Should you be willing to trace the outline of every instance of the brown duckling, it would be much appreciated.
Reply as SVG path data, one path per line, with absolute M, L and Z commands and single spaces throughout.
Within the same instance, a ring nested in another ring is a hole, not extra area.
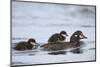
M 33 38 L 30 39 L 26 42 L 24 41 L 17 43 L 15 47 L 13 48 L 16 50 L 28 50 L 35 49 L 40 45 L 36 43 L 35 39 L 31 39 Z
M 65 40 L 67 38 L 65 37 L 69 35 L 64 31 L 59 32 L 61 33 L 56 33 L 51 36 L 48 40 L 48 43 L 53 42 L 61 42 Z
M 44 47 L 42 48 L 49 50 L 60 50 L 69 48 L 76 47 L 78 44 L 80 40 L 80 39 L 84 39 L 88 37 L 85 37 L 81 31 L 77 31 L 74 33 L 73 34 L 70 39 L 70 42 L 63 42 L 49 43 L 45 44 L 40 47 Z

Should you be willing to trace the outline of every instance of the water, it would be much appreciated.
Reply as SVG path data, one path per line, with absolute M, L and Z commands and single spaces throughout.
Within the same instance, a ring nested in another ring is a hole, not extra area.
M 36 3 L 18 2 L 13 1 L 12 3 L 12 65 L 21 65 L 38 64 L 55 63 L 69 62 L 86 61 L 94 61 L 95 59 L 95 23 L 95 7 L 93 6 L 87 6 L 69 5 L 52 4 Z M 15 48 L 16 43 L 20 42 L 21 41 L 26 41 L 30 38 L 35 38 L 38 43 L 42 43 L 41 45 L 45 43 L 47 43 L 48 38 L 53 34 L 58 32 L 58 33 L 62 30 L 64 30 L 68 32 L 69 37 L 67 37 L 66 41 L 69 41 L 70 36 L 75 32 L 75 31 L 80 30 L 89 38 L 87 39 L 81 40 L 83 41 L 85 46 L 84 45 L 81 49 L 83 52 L 84 53 L 76 54 L 70 52 L 71 49 L 69 49 L 63 50 L 65 51 L 65 54 L 60 54 L 56 55 L 48 54 L 53 51 L 43 51 L 42 48 L 38 47 L 40 48 L 33 50 L 17 51 L 13 49 L 14 46 Z

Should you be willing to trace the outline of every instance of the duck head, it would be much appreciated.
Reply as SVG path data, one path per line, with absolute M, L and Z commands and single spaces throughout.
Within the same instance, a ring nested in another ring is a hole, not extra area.
M 36 40 L 31 38 L 28 40 L 28 43 L 34 45 L 34 48 L 36 48 L 41 44 L 36 43 Z
M 28 40 L 28 43 L 36 43 L 35 39 L 32 39 L 32 38 Z
M 81 38 L 82 39 L 87 39 L 86 35 L 85 37 L 84 34 L 83 35 L 82 31 L 77 31 L 75 32 L 74 32 L 70 39 L 70 42 L 79 42 Z
M 61 30 L 60 35 L 64 36 L 68 36 L 69 35 L 65 32 L 67 31 L 62 31 Z

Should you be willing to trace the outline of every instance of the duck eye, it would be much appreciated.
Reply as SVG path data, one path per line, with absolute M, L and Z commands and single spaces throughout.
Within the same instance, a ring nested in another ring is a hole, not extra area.
M 78 35 L 75 35 L 76 38 Z

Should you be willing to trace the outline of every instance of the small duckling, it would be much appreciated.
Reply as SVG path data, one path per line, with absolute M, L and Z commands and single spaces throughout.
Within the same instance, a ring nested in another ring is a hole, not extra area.
M 62 42 L 67 38 L 65 37 L 69 35 L 64 31 L 59 32 L 61 33 L 56 33 L 51 36 L 48 40 L 48 43 L 55 42 Z
M 31 39 L 33 38 L 30 39 L 26 42 L 24 41 L 17 43 L 15 47 L 13 48 L 16 50 L 29 50 L 38 48 L 39 44 L 36 43 L 35 39 Z

